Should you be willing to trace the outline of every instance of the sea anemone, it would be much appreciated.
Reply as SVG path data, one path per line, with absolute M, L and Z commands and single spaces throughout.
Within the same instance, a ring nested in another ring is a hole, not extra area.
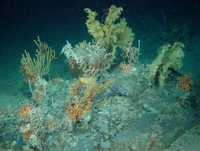
M 185 92 L 189 92 L 192 88 L 192 82 L 193 84 L 191 77 L 188 75 L 185 75 L 181 76 L 178 80 L 178 88 Z

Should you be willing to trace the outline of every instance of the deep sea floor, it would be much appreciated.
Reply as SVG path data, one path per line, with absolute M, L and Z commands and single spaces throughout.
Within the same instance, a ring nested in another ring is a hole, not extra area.
M 173 82 L 162 89 L 153 87 L 145 80 L 144 73 L 144 66 L 149 65 L 156 56 L 159 46 L 170 38 L 174 36 L 174 32 L 163 37 L 167 39 L 160 38 L 162 34 L 167 34 L 161 29 L 162 23 L 150 16 L 146 16 L 141 22 L 140 18 L 135 20 L 130 18 L 128 20 L 136 33 L 136 45 L 139 39 L 141 42 L 141 50 L 140 63 L 130 73 L 125 74 L 117 67 L 107 75 L 105 75 L 106 79 L 114 81 L 112 87 L 96 98 L 92 111 L 79 123 L 70 122 L 66 115 L 65 110 L 67 91 L 76 78 L 66 65 L 63 57 L 59 55 L 59 59 L 56 60 L 51 70 L 51 79 L 48 84 L 47 88 L 48 96 L 40 106 L 34 106 L 31 99 L 27 86 L 20 71 L 20 60 L 24 49 L 32 49 L 32 40 L 38 35 L 43 39 L 59 53 L 66 40 L 70 40 L 73 43 L 89 38 L 84 28 L 81 30 L 78 22 L 72 29 L 72 24 L 52 25 L 35 23 L 35 27 L 32 23 L 26 25 L 20 26 L 18 30 L 5 31 L 2 38 L 0 62 L 1 66 L 0 73 L 0 151 L 7 151 L 69 151 L 136 151 L 198 151 L 200 144 L 200 98 L 199 94 L 200 86 L 200 71 L 198 68 L 200 65 L 200 32 L 198 31 L 194 34 L 189 34 L 188 29 L 192 31 L 191 26 L 186 24 L 187 29 L 181 37 L 186 46 L 184 50 L 185 54 L 184 63 L 181 73 L 190 75 L 193 81 L 192 93 L 182 93 Z M 34 111 L 31 124 L 26 122 L 21 123 L 17 115 L 20 107 L 29 104 Z M 32 148 L 29 148 L 24 141 L 30 134 Z M 180 19 L 175 23 L 177 30 L 183 30 L 180 26 L 184 21 Z M 19 131 L 31 128 L 32 131 L 26 133 Z M 34 133 L 42 134 L 37 138 Z M 31 24 L 31 28 L 24 28 Z M 188 20 L 184 22 L 190 22 L 190 18 Z

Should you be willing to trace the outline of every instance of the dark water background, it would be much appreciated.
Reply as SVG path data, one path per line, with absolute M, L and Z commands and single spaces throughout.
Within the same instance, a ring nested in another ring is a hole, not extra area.
M 31 48 L 33 39 L 38 35 L 58 51 L 60 50 L 66 40 L 69 40 L 73 42 L 77 42 L 89 38 L 85 25 L 86 16 L 83 9 L 87 7 L 94 9 L 102 16 L 110 6 L 112 4 L 123 7 L 124 11 L 123 15 L 136 34 L 136 38 L 141 40 L 144 45 L 146 45 L 144 51 L 149 51 L 146 49 L 156 49 L 154 45 L 170 41 L 160 33 L 169 30 L 173 30 L 168 26 L 175 24 L 182 27 L 184 25 L 190 37 L 186 38 L 194 38 L 195 34 L 199 34 L 200 4 L 199 0 L 167 0 L 161 1 L 157 0 L 77 0 L 73 1 L 69 0 L 44 0 L 40 1 L 32 0 L 1 0 L 0 5 L 0 31 L 1 35 L 0 42 L 1 45 L 0 50 L 1 56 L 15 55 L 13 54 L 21 55 L 24 49 Z M 146 40 L 149 37 L 156 37 L 156 39 L 152 39 L 153 46 L 149 45 Z M 184 40 L 182 41 L 190 41 L 190 39 Z
M 85 8 L 90 8 L 97 11 L 99 15 L 104 16 L 111 4 L 123 7 L 124 11 L 122 15 L 126 18 L 129 25 L 133 30 L 136 36 L 135 42 L 137 43 L 137 39 L 141 41 L 141 52 L 140 61 L 143 63 L 150 63 L 156 57 L 159 46 L 168 42 L 179 41 L 185 43 L 185 57 L 183 70 L 187 73 L 192 73 L 193 79 L 199 79 L 200 74 L 197 68 L 200 64 L 200 14 L 200 1 L 198 0 L 148 0 L 64 0 L 1 0 L 0 4 L 0 84 L 1 94 L 7 95 L 15 89 L 18 94 L 20 87 L 16 88 L 14 86 L 20 85 L 22 78 L 19 68 L 21 56 L 24 50 L 34 51 L 34 45 L 33 40 L 39 35 L 42 40 L 47 42 L 52 47 L 56 50 L 57 54 L 59 54 L 67 39 L 74 44 L 83 40 L 90 40 L 90 37 L 85 26 L 86 16 L 83 10 Z M 56 76 L 66 77 L 67 72 L 62 58 L 59 58 L 53 70 Z M 101 17 L 97 19 L 103 19 Z

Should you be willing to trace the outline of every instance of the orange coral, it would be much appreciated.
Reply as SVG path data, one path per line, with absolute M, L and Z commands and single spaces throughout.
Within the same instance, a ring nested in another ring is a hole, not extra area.
M 70 87 L 69 92 L 70 96 L 75 97 L 73 96 L 78 96 L 78 102 L 75 102 L 68 106 L 67 105 L 66 111 L 68 112 L 69 116 L 70 119 L 75 122 L 79 121 L 87 112 L 91 112 L 93 104 L 94 99 L 97 94 L 103 91 L 109 86 L 111 85 L 111 81 L 109 81 L 103 84 L 98 84 L 95 77 L 80 77 L 79 80 Z M 73 100 L 72 101 L 73 103 Z
M 29 118 L 30 114 L 32 110 L 32 107 L 28 105 L 25 105 L 21 107 L 19 111 L 19 116 L 22 120 L 27 121 Z
M 78 121 L 82 118 L 85 113 L 91 111 L 92 106 L 94 97 L 95 97 L 96 93 L 96 91 L 91 89 L 91 90 L 87 92 L 88 93 L 84 95 L 86 96 L 79 98 L 82 100 L 84 100 L 84 102 L 78 102 L 70 104 L 71 105 L 67 107 L 66 111 L 68 112 L 69 116 L 69 117 L 73 122 L 77 122 Z M 75 89 L 75 93 L 77 90 L 78 89 Z
M 77 122 L 78 121 L 82 118 L 84 112 L 83 105 L 82 107 L 81 103 L 74 103 L 70 104 L 70 106 L 66 109 L 67 113 L 68 111 L 69 117 L 73 122 Z
M 25 129 L 27 130 L 24 130 L 23 135 L 23 140 L 26 144 L 29 140 L 31 135 L 31 131 L 29 129 Z
M 191 77 L 188 75 L 185 75 L 181 76 L 178 80 L 178 86 L 182 91 L 187 92 L 191 90 L 192 88 L 192 82 L 193 84 Z

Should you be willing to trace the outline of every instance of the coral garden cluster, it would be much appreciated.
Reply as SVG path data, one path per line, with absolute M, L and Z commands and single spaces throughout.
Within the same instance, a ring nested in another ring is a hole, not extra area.
M 73 80 L 67 81 L 60 78 L 48 78 L 51 65 L 56 57 L 55 51 L 38 38 L 34 41 L 37 47 L 34 58 L 25 50 L 21 60 L 21 70 L 28 85 L 31 95 L 28 99 L 27 103 L 20 105 L 15 120 L 15 132 L 13 138 L 6 138 L 9 128 L 5 129 L 2 136 L 6 142 L 4 142 L 10 150 L 39 151 L 75 151 L 80 150 L 97 151 L 113 151 L 129 150 L 138 151 L 160 151 L 170 146 L 171 140 L 175 140 L 178 136 L 191 121 L 184 117 L 191 116 L 191 112 L 182 107 L 183 101 L 179 101 L 186 99 L 192 89 L 192 79 L 188 76 L 184 76 L 180 70 L 183 64 L 184 52 L 184 44 L 180 42 L 165 45 L 160 48 L 158 56 L 151 64 L 146 66 L 139 63 L 138 58 L 140 54 L 140 48 L 134 46 L 134 39 L 135 35 L 124 18 L 121 17 L 123 9 L 112 5 L 109 10 L 103 22 L 97 20 L 97 13 L 89 8 L 85 9 L 87 16 L 86 24 L 88 31 L 92 38 L 90 42 L 83 41 L 73 46 L 67 41 L 61 52 L 66 58 L 67 62 L 76 75 Z M 119 51 L 121 58 L 116 61 L 116 56 Z M 10 146 L 8 142 L 12 142 Z

